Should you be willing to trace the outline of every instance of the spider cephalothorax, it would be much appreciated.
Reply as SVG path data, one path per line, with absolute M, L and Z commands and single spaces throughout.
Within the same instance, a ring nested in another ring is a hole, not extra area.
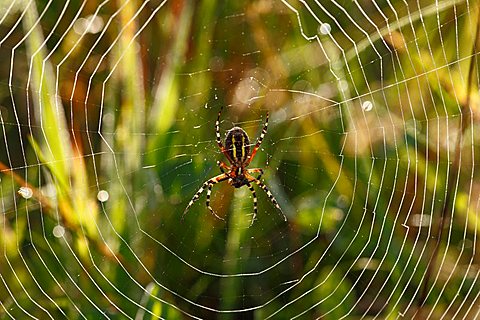
M 232 166 L 229 166 L 223 162 L 219 161 L 217 163 L 223 173 L 206 181 L 193 197 L 186 208 L 183 214 L 182 219 L 188 210 L 199 197 L 203 191 L 207 188 L 207 197 L 206 204 L 211 213 L 216 217 L 223 220 L 222 218 L 218 216 L 210 205 L 210 198 L 212 186 L 218 182 L 226 181 L 235 188 L 239 188 L 247 184 L 253 196 L 254 211 L 252 221 L 252 224 L 255 219 L 257 212 L 257 199 L 255 191 L 252 185 L 254 183 L 264 190 L 271 201 L 282 213 L 286 222 L 286 217 L 283 213 L 278 203 L 272 194 L 263 182 L 259 180 L 264 171 L 260 168 L 246 169 L 254 157 L 260 146 L 267 131 L 268 123 L 268 111 L 266 116 L 266 120 L 260 136 L 250 154 L 250 141 L 246 132 L 241 127 L 234 127 L 227 132 L 225 139 L 225 147 L 221 141 L 220 128 L 220 116 L 223 108 L 219 111 L 215 126 L 216 134 L 216 141 L 221 151 L 225 156 Z M 257 179 L 251 174 L 258 174 Z

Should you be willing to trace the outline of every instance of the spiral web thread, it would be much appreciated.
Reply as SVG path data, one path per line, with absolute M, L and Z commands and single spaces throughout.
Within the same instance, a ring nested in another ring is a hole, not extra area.
M 2 317 L 46 319 L 69 318 L 224 318 L 253 315 L 259 318 L 325 319 L 366 318 L 470 319 L 478 317 L 479 275 L 476 253 L 479 202 L 477 112 L 478 105 L 477 46 L 478 3 L 465 1 L 407 2 L 267 1 L 213 6 L 210 2 L 166 1 L 24 1 L 17 0 L 0 6 L 0 53 L 4 59 L 0 114 L 4 145 L 1 150 L 2 246 L 0 300 Z M 268 110 L 271 114 L 268 132 L 251 167 L 264 168 L 264 180 L 289 220 L 285 223 L 261 189 L 255 189 L 260 198 L 258 220 L 250 227 L 252 200 L 248 187 L 235 190 L 226 183 L 214 185 L 211 204 L 228 222 L 218 221 L 207 211 L 202 197 L 180 222 L 180 216 L 196 190 L 208 179 L 218 174 L 216 160 L 227 161 L 215 144 L 215 117 L 223 104 L 222 132 L 238 125 L 247 131 L 254 146 Z

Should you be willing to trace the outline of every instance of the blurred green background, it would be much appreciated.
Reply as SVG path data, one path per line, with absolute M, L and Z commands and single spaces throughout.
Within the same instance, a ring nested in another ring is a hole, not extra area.
M 0 118 L 3 141 L 0 145 L 0 192 L 2 211 L 0 239 L 0 318 L 77 319 L 123 318 L 290 319 L 356 319 L 360 318 L 473 319 L 479 310 L 478 296 L 480 292 L 477 241 L 480 184 L 476 167 L 479 152 L 477 48 L 478 2 L 455 1 L 351 1 L 165 1 L 0 1 Z M 224 182 L 213 187 L 212 206 L 226 221 L 217 220 L 207 211 L 204 194 L 180 221 L 183 210 L 204 181 L 220 173 L 215 161 L 226 161 L 215 143 L 215 120 L 222 105 L 221 131 L 241 125 L 254 144 L 269 110 L 270 128 L 252 166 L 265 169 L 264 180 L 289 218 L 287 223 L 258 187 L 259 219 L 249 228 L 253 200 L 248 188 L 235 189 Z

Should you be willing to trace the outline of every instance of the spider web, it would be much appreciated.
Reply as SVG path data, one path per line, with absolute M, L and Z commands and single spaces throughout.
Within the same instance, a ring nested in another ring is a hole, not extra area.
M 479 101 L 477 67 L 478 3 L 465 1 L 388 1 L 384 2 L 288 1 L 219 2 L 209 1 L 49 1 L 18 0 L 0 3 L 1 104 L 0 115 L 3 143 L 0 150 L 0 192 L 2 201 L 0 277 L 0 314 L 2 318 L 130 318 L 134 319 L 219 318 L 320 318 L 324 319 L 365 318 L 469 319 L 478 317 L 480 286 L 476 247 L 479 209 L 477 110 Z M 263 179 L 287 216 L 287 222 L 259 187 L 258 219 L 249 228 L 254 199 L 247 187 L 236 189 L 224 182 L 213 186 L 211 206 L 225 221 L 214 218 L 205 206 L 205 194 L 189 209 L 183 222 L 180 218 L 186 206 L 204 182 L 220 173 L 215 161 L 226 161 L 215 142 L 215 120 L 222 105 L 221 132 L 240 125 L 248 134 L 253 147 L 269 111 L 269 130 L 250 168 L 263 168 Z

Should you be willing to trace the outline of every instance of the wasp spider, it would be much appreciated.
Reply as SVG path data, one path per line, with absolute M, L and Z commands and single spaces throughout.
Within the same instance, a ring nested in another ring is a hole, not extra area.
M 182 216 L 182 220 L 189 209 L 199 198 L 203 191 L 207 188 L 207 193 L 206 206 L 216 218 L 223 220 L 224 219 L 218 216 L 210 205 L 210 199 L 212 186 L 220 182 L 226 181 L 235 188 L 239 188 L 245 185 L 249 188 L 253 196 L 253 215 L 251 223 L 255 221 L 257 213 L 257 196 L 252 184 L 257 184 L 267 195 L 276 208 L 279 209 L 283 216 L 285 221 L 287 220 L 285 215 L 275 198 L 264 183 L 260 179 L 263 173 L 263 169 L 259 168 L 246 169 L 256 154 L 267 132 L 269 114 L 267 111 L 266 119 L 261 134 L 251 152 L 250 151 L 250 142 L 247 134 L 241 127 L 234 127 L 227 132 L 224 146 L 221 140 L 220 129 L 220 117 L 223 107 L 218 114 L 215 126 L 216 136 L 216 141 L 221 151 L 228 160 L 231 165 L 229 166 L 223 162 L 216 161 L 222 173 L 206 181 L 193 197 L 186 208 Z M 259 174 L 256 178 L 251 174 Z

